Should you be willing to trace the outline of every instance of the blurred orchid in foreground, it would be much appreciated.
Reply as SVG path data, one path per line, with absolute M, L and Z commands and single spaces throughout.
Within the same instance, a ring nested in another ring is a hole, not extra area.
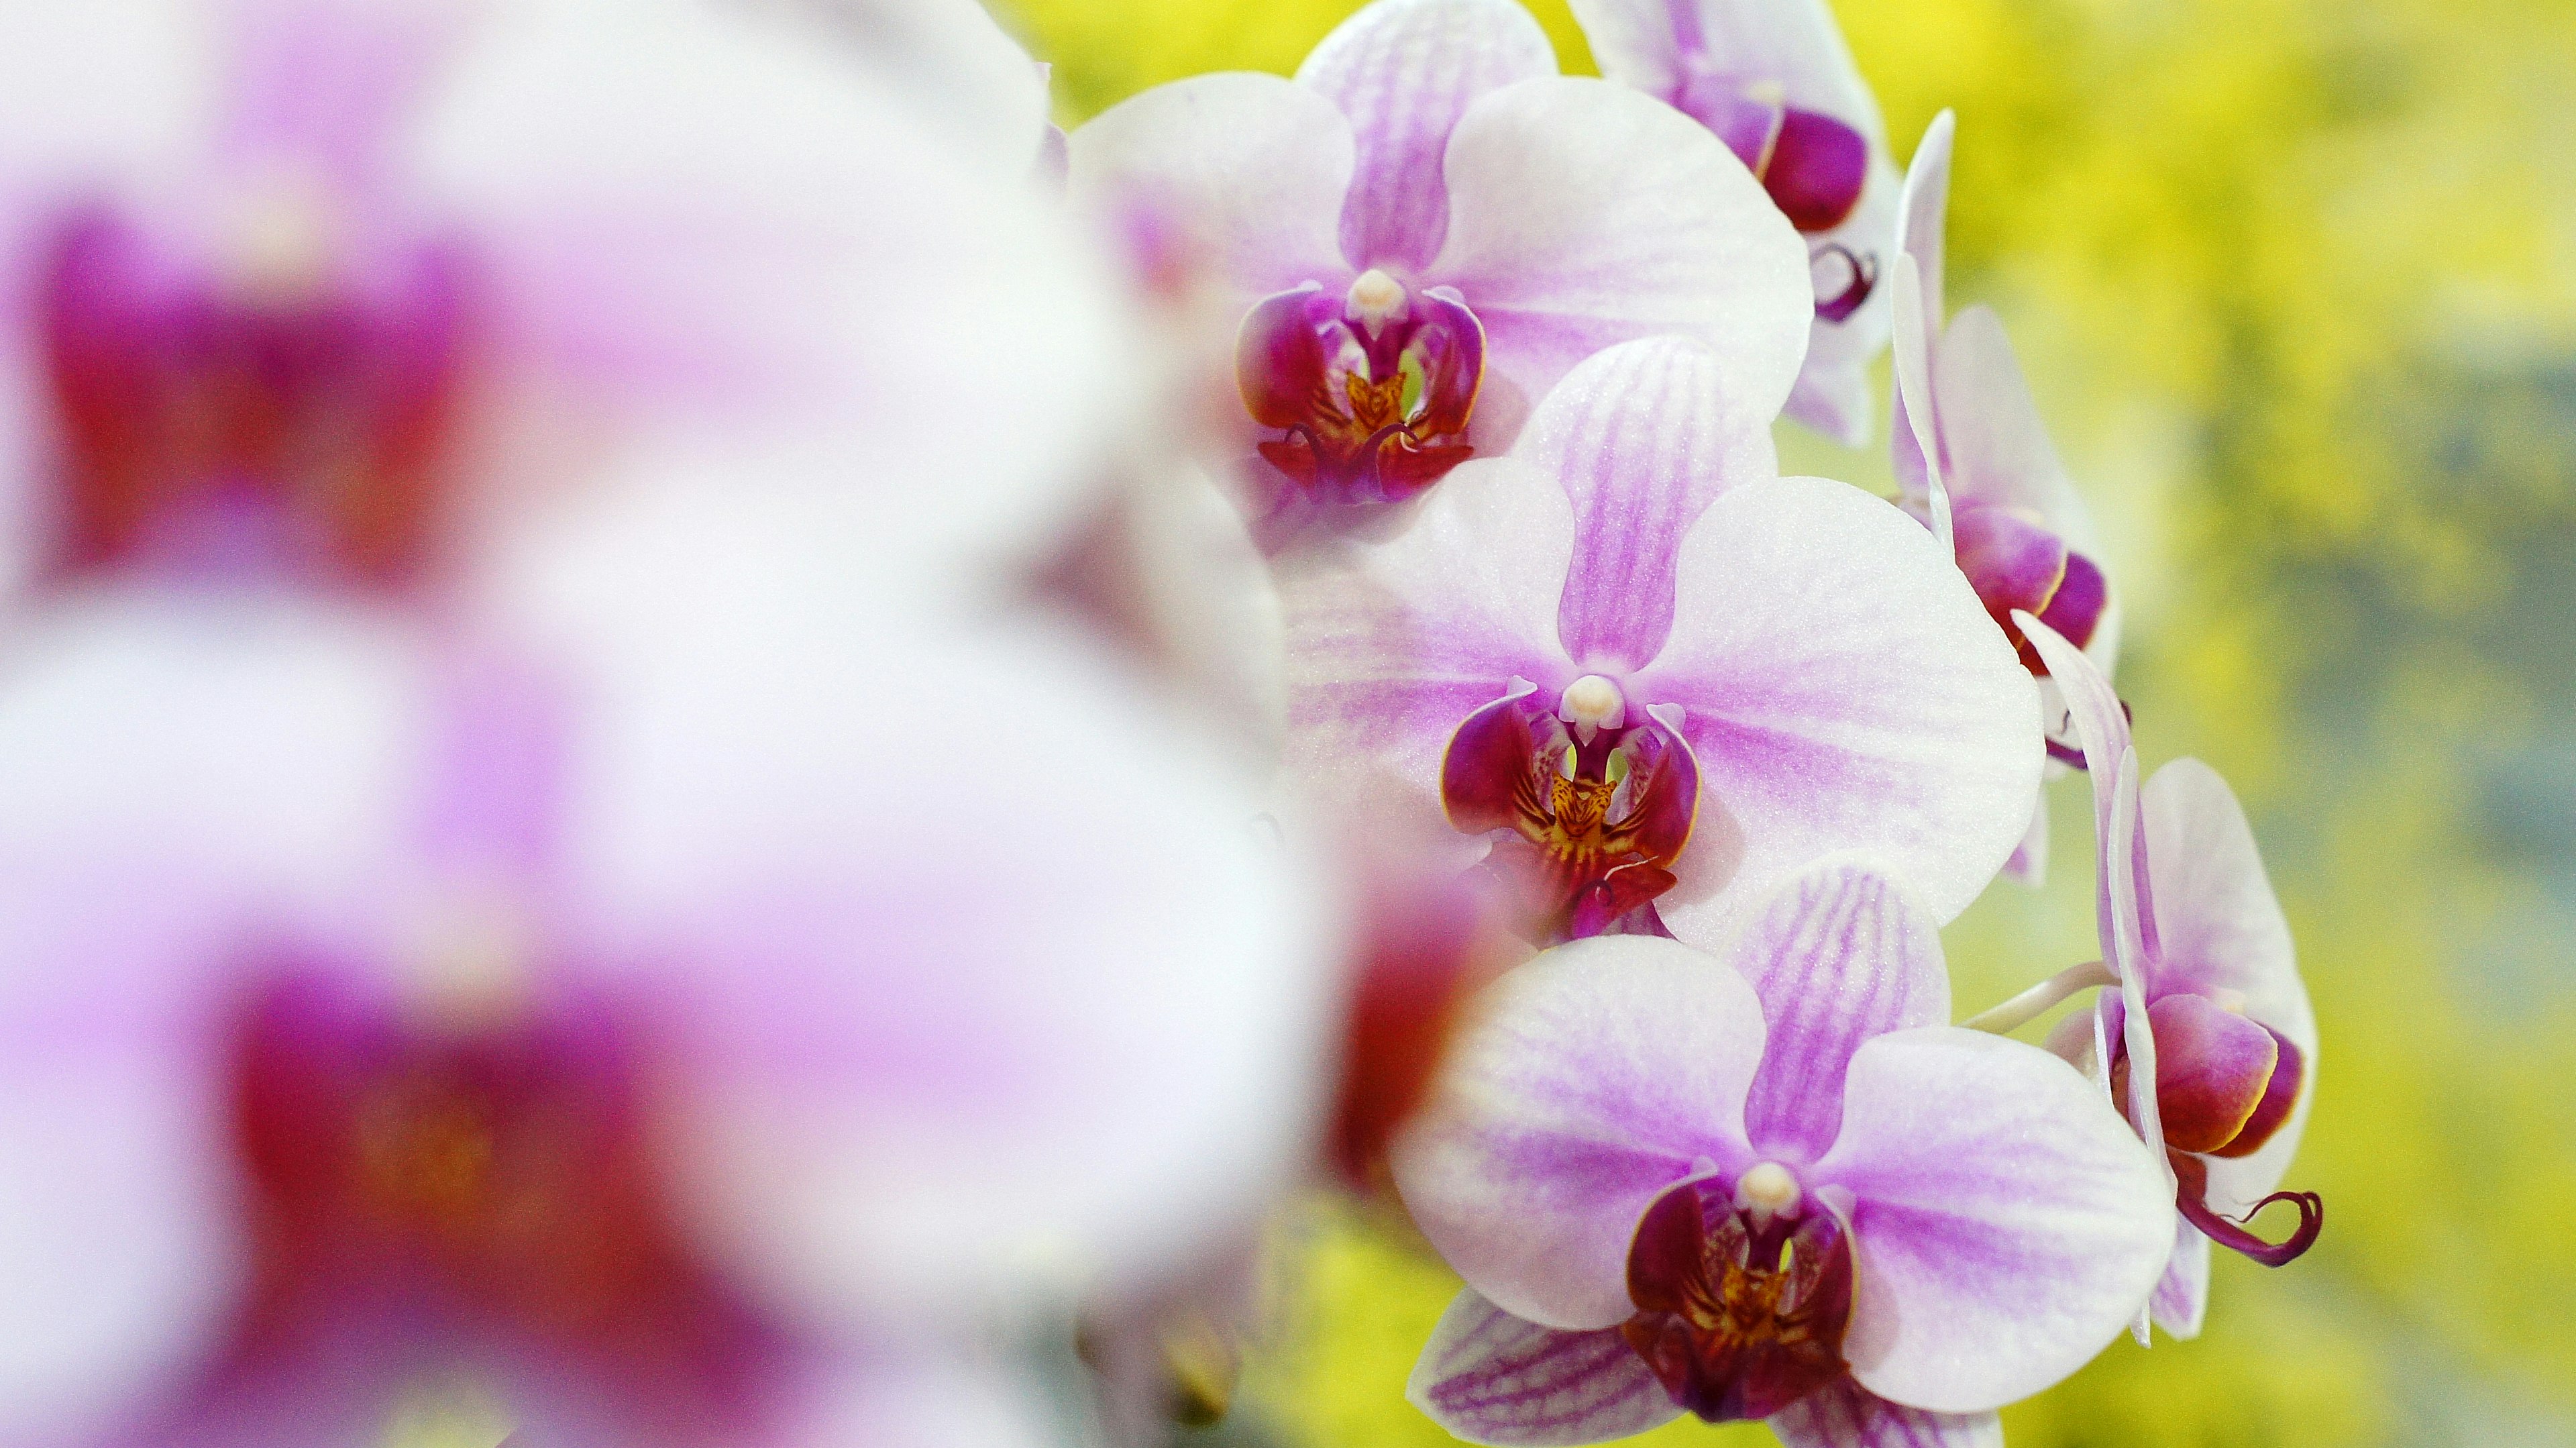
M 2173 1263 L 2153 1302 L 2155 1320 L 2179 1336 L 2196 1336 L 2203 1318 L 2211 1240 L 2270 1266 L 2284 1265 L 2311 1247 L 2322 1229 L 2322 1201 L 2315 1193 L 2277 1191 L 2297 1148 L 2313 1097 L 2318 1034 L 2289 930 L 2241 808 L 2221 777 L 2196 759 L 2172 760 L 2140 789 L 2128 724 L 2110 685 L 2071 642 L 2025 615 L 2019 622 L 2060 681 L 2095 784 L 2102 944 L 2121 989 L 2102 993 L 2092 1019 L 2078 1015 L 2052 1045 L 2092 1064 L 2147 1140 L 2168 1156 L 2182 1219 Z M 2277 1201 L 2294 1205 L 2300 1218 L 2291 1236 L 2276 1245 L 2250 1231 L 2252 1216 Z
M 2042 1050 L 1947 1025 L 1949 994 L 1932 915 L 1887 878 L 1853 861 L 1829 861 L 1782 883 L 1719 959 L 1655 938 L 1594 939 L 1563 946 L 1507 975 L 1422 1126 L 1397 1144 L 1396 1180 L 1417 1221 L 1468 1284 L 1424 1351 L 1409 1396 L 1451 1432 L 1483 1444 L 1582 1444 L 1625 1437 L 1689 1412 L 1711 1421 L 1764 1417 L 1793 1446 L 1997 1443 L 1991 1410 L 2056 1382 L 2112 1340 L 2158 1279 L 2173 1232 L 2153 1160 L 2080 1077 Z
M 1942 112 L 1920 140 L 1904 184 L 1896 299 L 1896 384 L 1890 446 L 1904 504 L 1948 537 L 1977 594 L 2032 673 L 2045 679 L 2051 670 L 2011 618 L 2016 610 L 2029 611 L 2081 648 L 2108 674 L 2117 655 L 2119 619 L 2088 511 L 2064 472 L 2000 321 L 1989 308 L 1976 305 L 1945 321 L 1942 283 L 1945 218 L 1954 131 L 1952 115 Z M 2044 794 L 2008 872 L 2032 884 L 2045 877 L 2048 823 Z M 2073 741 L 2051 735 L 2048 751 L 2059 764 L 2081 763 Z
M 1040 208 L 956 161 L 940 136 L 803 25 L 675 0 L 553 0 L 482 10 L 391 0 L 241 0 L 216 6 L 120 0 L 96 5 L 9 7 L 0 36 L 0 289 L 0 579 L 54 583 L 104 570 L 276 576 L 373 588 L 423 582 L 478 536 L 625 460 L 716 466 L 731 487 L 832 496 L 907 592 L 956 591 L 959 560 L 1021 550 L 1062 524 L 1084 470 L 1069 464 L 1121 419 L 1109 290 Z M 1012 427 L 975 425 L 1001 408 Z
M 0 985 L 0 1264 L 14 1291 L 0 1314 L 0 1438 L 17 1445 L 367 1442 L 408 1401 L 472 1390 L 535 1443 L 911 1442 L 849 1404 L 904 1404 L 925 1336 L 1140 1275 L 1267 1201 L 1310 1137 L 1324 980 L 1295 868 L 1249 828 L 1252 800 L 1214 755 L 1093 675 L 1067 639 L 918 641 L 848 628 L 848 600 L 752 591 L 695 599 L 706 633 L 675 637 L 642 609 L 525 623 L 530 660 L 386 623 L 256 600 L 179 612 L 135 602 L 66 606 L 25 641 L 0 693 L 0 930 L 13 944 Z M 582 627 L 634 633 L 572 650 Z
M 1795 377 L 1811 307 L 1798 241 L 1740 163 L 1712 138 L 1663 105 L 1597 80 L 1560 77 L 1544 32 L 1512 0 L 1376 0 L 1320 43 L 1291 82 L 1253 73 L 1204 75 L 1147 91 L 1084 125 L 1070 141 L 1073 191 L 1097 204 L 1159 206 L 1202 235 L 1237 300 L 1239 386 L 1265 469 L 1254 502 L 1274 543 L 1334 504 L 1396 502 L 1418 493 L 1468 456 L 1507 448 L 1532 403 L 1582 358 L 1617 341 L 1663 333 L 1694 337 L 1715 348 L 1726 389 L 1749 414 L 1774 414 Z
M 1866 442 L 1872 425 L 1868 367 L 1889 340 L 1889 309 L 1883 275 L 1896 218 L 1898 181 L 1875 100 L 1856 68 L 1825 0 L 1573 0 L 1573 10 L 1604 76 L 1660 98 L 1709 127 L 1748 166 L 1809 245 L 1815 316 L 1804 367 L 1786 405 L 1788 415 L 1850 446 Z
M 1289 765 L 1322 798 L 1394 791 L 1426 816 L 1436 802 L 1458 831 L 1495 837 L 1488 863 L 1516 900 L 1522 927 L 1539 943 L 1599 932 L 1646 908 L 1685 940 L 1711 941 L 1735 904 L 1832 850 L 1870 847 L 1912 872 L 1945 919 L 1983 888 L 2026 820 L 2040 764 L 2030 683 L 1923 530 L 1880 500 L 1837 482 L 1776 476 L 1765 408 L 1729 391 L 1723 359 L 1693 342 L 1656 338 L 1615 347 L 1577 367 L 1540 406 L 1511 455 L 1463 466 L 1399 535 L 1381 544 L 1345 543 L 1286 564 L 1291 680 Z

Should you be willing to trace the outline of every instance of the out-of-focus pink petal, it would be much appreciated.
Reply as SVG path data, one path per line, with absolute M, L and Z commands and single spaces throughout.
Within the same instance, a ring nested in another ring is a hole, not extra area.
M 1742 898 L 1825 853 L 1864 849 L 1911 882 L 1941 919 L 1955 915 L 1986 885 L 2028 825 L 2041 762 L 2031 682 L 1951 561 L 1919 524 L 1885 502 L 1842 484 L 1812 478 L 1757 481 L 1729 491 L 1708 508 L 1683 544 L 1674 637 L 1633 683 L 1633 694 L 1679 706 L 1706 785 L 1695 849 L 1715 840 L 1734 853 L 1730 887 L 1706 900 L 1661 908 L 1666 924 L 1685 938 L 1707 939 Z
M 1991 1412 L 1966 1414 L 1935 1413 L 1887 1402 L 1848 1377 L 1813 1393 L 1766 1421 L 1786 1448 L 2002 1448 L 2004 1439 L 1999 1418 Z
M 1221 278 L 1244 302 L 1317 280 L 1338 295 L 1356 271 L 1342 260 L 1337 227 L 1353 176 L 1355 142 L 1349 120 L 1324 95 L 1272 75 L 1218 72 L 1157 87 L 1116 105 L 1071 133 L 1069 183 L 1074 197 L 1095 206 L 1152 205 L 1184 219 Z
M 1444 1314 L 1409 1378 L 1405 1397 L 1453 1436 L 1471 1443 L 1539 1447 L 1607 1442 L 1647 1431 L 1676 1418 L 1682 1412 L 1616 1327 L 1584 1332 L 1554 1330 L 1511 1316 L 1470 1289 L 1463 1290 Z
M 1433 490 L 1410 525 L 1384 544 L 1346 546 L 1283 562 L 1281 584 L 1288 618 L 1289 700 L 1288 766 L 1297 777 L 1329 795 L 1364 773 L 1385 772 L 1434 798 L 1441 756 L 1452 734 L 1470 714 L 1502 696 L 1515 675 L 1529 679 L 1552 698 L 1579 674 L 1556 641 L 1557 612 L 1575 536 L 1566 494 L 1552 478 L 1516 458 L 1469 461 Z
M 1049 72 L 994 20 L 980 0 L 811 0 L 816 9 L 845 30 L 862 57 L 889 83 L 901 88 L 956 139 L 962 150 L 987 164 L 995 176 L 1029 177 L 1051 135 L 1061 142 L 1048 123 Z
M 494 10 L 421 125 L 414 154 L 430 206 L 471 238 L 496 378 L 515 406 L 488 439 L 490 484 L 545 492 L 608 437 L 617 463 L 685 451 L 735 459 L 734 485 L 827 489 L 866 520 L 889 562 L 1018 556 L 1065 527 L 1098 455 L 1123 423 L 1140 370 L 1127 355 L 1108 268 L 1024 182 L 996 179 L 955 152 L 937 127 L 869 78 L 847 48 L 818 43 L 812 16 L 651 0 L 612 6 L 565 1 Z M 925 592 L 966 571 L 888 568 Z
M 2319 1041 L 2313 1010 L 2296 965 L 2293 941 L 2241 808 L 2223 779 L 2197 759 L 2169 761 L 2148 783 L 2141 799 L 2162 955 L 2151 983 L 2153 990 L 2227 990 L 2242 994 L 2245 1016 L 2276 1031 L 2300 1051 L 2304 1079 L 2288 1121 L 2253 1155 L 2209 1162 L 2211 1205 L 2222 1213 L 2241 1214 L 2279 1186 L 2297 1149 L 2313 1096 Z
M 1123 1280 L 1236 1219 L 1293 1171 L 1318 1110 L 1327 946 L 1299 885 L 1305 877 L 1227 761 L 1122 690 L 1069 636 L 883 640 L 850 630 L 824 595 L 782 615 L 744 606 L 698 636 L 648 636 L 663 661 L 600 680 L 599 726 L 580 743 L 569 830 L 586 951 L 669 1011 L 666 1104 L 682 1192 L 719 1253 L 758 1295 L 795 1319 L 841 1327 L 881 1309 L 958 1313 L 1032 1279 L 1066 1288 Z
M 1425 1234 L 1469 1285 L 1504 1310 L 1547 1326 L 1583 1331 L 1612 1327 L 1632 1314 L 1625 1270 L 1632 1236 L 1645 1206 L 1704 1162 L 1726 1171 L 1751 1165 L 1740 1110 L 1762 1048 L 1761 1006 L 1742 976 L 1687 946 L 1654 936 L 1604 936 L 1563 945 L 1510 972 L 1491 988 L 1423 1118 L 1397 1142 L 1392 1164 L 1404 1202 Z
M 385 203 L 386 163 L 397 151 L 413 113 L 470 20 L 459 8 L 411 0 L 248 0 L 211 11 L 229 33 L 210 37 L 220 58 L 225 98 L 215 142 L 224 163 L 249 176 L 269 167 L 328 184 L 343 198 Z
M 1378 266 L 1422 270 L 1438 255 L 1449 226 L 1449 197 L 1442 166 L 1452 131 L 1474 100 L 1513 81 L 1557 74 L 1556 56 L 1533 16 L 1514 0 L 1375 0 L 1334 30 L 1309 54 L 1297 73 L 1297 82 L 1327 97 L 1349 118 L 1356 143 L 1356 164 L 1340 220 L 1341 253 L 1356 271 Z
M 382 883 L 402 807 L 415 683 L 375 624 L 258 600 L 190 602 L 147 596 L 69 600 L 17 634 L 0 691 L 0 1034 L 0 1270 L 12 1288 L 0 1307 L 0 1438 L 33 1443 L 104 1413 L 136 1411 L 204 1353 L 245 1267 L 222 1095 L 220 1015 L 243 951 L 274 930 L 336 925 L 323 904 Z
M 1687 532 L 1710 502 L 1731 485 L 1777 475 L 1769 413 L 1755 410 L 1730 390 L 1722 359 L 1703 344 L 1681 338 L 1661 337 L 1620 344 L 1588 359 L 1566 375 L 1535 410 L 1512 452 L 1559 480 L 1574 503 L 1575 551 L 1556 619 L 1567 654 L 1586 669 L 1623 672 L 1640 667 L 1658 654 L 1672 628 L 1677 564 Z
M 1821 861 L 1782 884 L 1756 912 L 1725 957 L 1752 981 L 1762 1002 L 1767 1034 L 1764 1055 L 1745 1107 L 1746 1130 L 1755 1150 L 1766 1158 L 1803 1164 L 1825 1155 L 1841 1125 L 1845 1073 L 1852 1056 L 1868 1039 L 1893 1031 L 1948 1022 L 1951 999 L 1935 921 L 1897 882 L 1858 859 Z
M 1851 1226 L 1858 1287 L 1843 1351 L 1861 1385 L 1892 1400 L 1942 1412 L 1979 1413 L 2053 1384 L 2100 1350 L 2143 1305 L 2165 1265 L 2173 1240 L 2169 1189 L 2153 1157 L 2076 1072 L 2050 1054 L 2011 1040 L 1953 1027 L 1929 1027 L 1872 1039 L 1851 1059 L 1841 1136 L 1811 1176 L 1852 1192 Z
M 2177 1216 L 2175 1245 L 2164 1275 L 2159 1281 L 2150 1302 L 2154 1322 L 2175 1337 L 2188 1340 L 2201 1334 L 2206 1311 L 2211 1255 L 2211 1241 L 2188 1222 Z M 2231 1212 L 2244 1209 L 2230 1206 Z
M 868 1351 L 838 1375 L 800 1391 L 791 1413 L 751 1448 L 1043 1448 L 1064 1442 L 1060 1419 L 1042 1384 L 1010 1372 L 1003 1364 L 970 1362 L 936 1350 L 888 1351 Z
M 1698 339 L 1716 351 L 1731 411 L 1775 415 L 1797 374 L 1814 308 L 1804 245 L 1741 163 L 1715 137 L 1668 106 L 1608 81 L 1543 77 L 1493 92 L 1468 110 L 1452 138 L 1446 168 L 1452 208 L 1448 240 L 1430 274 L 1458 288 L 1487 327 L 1489 367 L 1530 405 L 1581 359 L 1622 340 L 1667 333 Z M 1488 451 L 1507 445 L 1520 416 L 1490 403 L 1479 408 L 1477 446 Z

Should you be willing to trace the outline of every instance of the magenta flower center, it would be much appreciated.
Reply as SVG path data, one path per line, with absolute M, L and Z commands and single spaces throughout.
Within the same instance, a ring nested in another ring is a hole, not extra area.
M 1778 81 L 1716 71 L 1702 52 L 1684 56 L 1685 74 L 1665 100 L 1715 133 L 1751 171 L 1792 225 L 1811 238 L 1833 231 L 1852 217 L 1867 186 L 1870 164 L 1869 142 L 1858 130 L 1826 114 L 1789 105 Z M 1875 253 L 1857 253 L 1839 243 L 1811 241 L 1811 269 L 1818 315 L 1828 322 L 1843 322 L 1859 309 L 1878 285 L 1878 265 Z
M 1511 695 L 1471 715 L 1452 736 L 1442 763 L 1442 796 L 1447 818 L 1461 832 L 1498 834 L 1484 868 L 1500 882 L 1522 934 L 1541 945 L 1596 934 L 1650 903 L 1676 883 L 1669 867 L 1685 847 L 1695 815 L 1700 780 L 1695 760 L 1681 737 L 1650 717 L 1631 717 L 1614 684 L 1588 675 L 1567 689 L 1557 711 L 1537 707 L 1529 693 Z
M 748 1400 L 746 1374 L 763 1353 L 762 1332 L 692 1255 L 662 1196 L 660 1163 L 643 1111 L 644 1066 L 634 1036 L 605 1011 L 579 1005 L 491 1024 L 430 1024 L 325 972 L 285 976 L 252 1000 L 234 1035 L 230 1109 L 257 1250 L 255 1291 L 239 1340 L 254 1356 L 307 1351 L 347 1320 L 395 1310 L 428 1331 L 540 1341 L 630 1381 L 664 1413 L 721 1417 Z
M 1850 1312 L 1853 1274 L 1849 1244 L 1831 1215 L 1802 1200 L 1793 1173 L 1777 1163 L 1762 1163 L 1743 1173 L 1731 1190 L 1713 1179 L 1683 1184 L 1660 1196 L 1641 1220 L 1629 1259 L 1629 1291 L 1637 1312 L 1619 1330 L 1679 1406 L 1711 1423 L 1768 1417 L 1843 1376 L 1847 1369 L 1840 1350 Z
M 2030 612 L 2080 649 L 2089 645 L 2108 611 L 2108 582 L 2100 567 L 2030 512 L 2002 505 L 1961 508 L 1954 517 L 1954 546 L 1959 565 L 1992 619 L 2016 648 L 2025 668 L 2039 678 L 2048 675 L 2047 666 L 2010 617 L 2016 611 Z
M 1257 442 L 1259 453 L 1309 495 L 1327 503 L 1399 501 L 1429 486 L 1474 452 L 1465 439 L 1483 377 L 1485 341 L 1482 325 L 1453 288 L 1412 289 L 1382 271 L 1370 270 L 1338 298 L 1312 284 L 1265 299 L 1247 315 L 1238 337 L 1238 385 L 1253 421 L 1276 434 Z
M 463 283 L 452 256 L 421 249 L 365 287 L 345 283 L 317 259 L 265 255 L 214 268 L 159 256 L 143 231 L 101 209 L 73 217 L 48 251 L 37 291 L 44 363 L 60 450 L 48 565 L 57 576 L 136 562 L 193 569 L 269 569 L 368 586 L 398 584 L 415 575 L 434 547 L 462 365 Z

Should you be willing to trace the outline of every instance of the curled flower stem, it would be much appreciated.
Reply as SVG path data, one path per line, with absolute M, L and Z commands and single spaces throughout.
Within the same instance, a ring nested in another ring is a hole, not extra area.
M 2010 999 L 1961 1023 L 1964 1027 L 2001 1034 L 2010 1033 L 2079 991 L 2089 988 L 2115 986 L 2118 979 L 2103 962 L 2098 960 L 2071 967 L 2029 988 Z

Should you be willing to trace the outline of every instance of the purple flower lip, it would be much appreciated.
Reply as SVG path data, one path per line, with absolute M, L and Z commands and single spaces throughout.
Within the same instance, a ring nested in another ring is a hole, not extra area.
M 1855 128 L 1822 112 L 1791 106 L 1765 95 L 1778 87 L 1747 83 L 1740 77 L 1693 70 L 1667 100 L 1717 134 L 1752 172 L 1797 231 L 1811 235 L 1831 231 L 1850 219 L 1867 183 L 1870 155 L 1868 140 Z
M 2045 678 L 2048 667 L 2011 617 L 2015 611 L 2031 613 L 2081 649 L 2089 645 L 2108 605 L 2108 589 L 2103 573 L 2091 559 L 2069 547 L 2061 536 L 2024 510 L 2003 506 L 1965 506 L 1954 515 L 1954 544 L 1960 567 L 1987 610 L 2015 646 L 2026 669 Z
M 1880 278 L 1876 254 L 1857 254 L 1837 241 L 1817 244 L 1811 251 L 1811 274 L 1816 282 L 1818 318 L 1829 323 L 1843 323 L 1855 315 L 1874 292 Z
M 1606 681 L 1588 677 L 1566 691 L 1569 706 L 1553 713 L 1534 702 L 1533 690 L 1519 689 L 1470 715 L 1453 734 L 1442 760 L 1441 795 L 1450 825 L 1465 833 L 1503 832 L 1483 868 L 1497 880 L 1521 934 L 1541 945 L 1600 933 L 1670 889 L 1676 878 L 1669 868 L 1688 842 L 1701 789 L 1696 759 L 1680 735 L 1650 717 L 1633 724 L 1594 722 L 1605 716 L 1625 720 L 1624 702 Z M 1586 716 L 1570 706 L 1587 684 L 1604 688 L 1612 705 Z
M 1381 271 L 1365 272 L 1340 299 L 1311 283 L 1256 303 L 1239 330 L 1237 349 L 1238 386 L 1253 421 L 1281 435 L 1260 440 L 1257 451 L 1310 498 L 1325 503 L 1397 502 L 1426 489 L 1474 452 L 1464 440 L 1484 374 L 1484 327 L 1456 290 L 1444 286 L 1413 290 Z
M 1785 1169 L 1766 1162 L 1745 1172 L 1733 1191 L 1712 1178 L 1685 1182 L 1659 1196 L 1641 1218 L 1628 1263 L 1629 1291 L 1639 1310 L 1618 1329 L 1678 1406 L 1711 1423 L 1768 1417 L 1845 1375 L 1841 1346 L 1852 1304 L 1853 1270 L 1849 1241 L 1829 1212 L 1779 1216 L 1764 1210 L 1748 1186 L 1767 1173 L 1795 1182 Z
M 2269 1266 L 2281 1266 L 2303 1254 L 2322 1232 L 2322 1199 L 2313 1192 L 2276 1192 L 2260 1200 L 2239 1219 L 2225 1218 L 2208 1205 L 2206 1156 L 2230 1159 L 2249 1157 L 2271 1141 L 2291 1117 L 2305 1078 L 2305 1061 L 2298 1047 L 2277 1031 L 2252 1020 L 2207 995 L 2182 990 L 2157 997 L 2147 1009 L 2157 1052 L 2156 1101 L 2169 1159 L 2177 1178 L 2177 1209 L 2211 1239 Z M 2301 1219 L 2290 1237 L 2276 1244 L 2255 1236 L 2247 1226 L 2253 1216 L 2276 1201 L 2296 1204 Z M 2117 1045 L 2111 1077 L 2114 1100 L 2126 1113 L 2131 1078 L 2125 1045 Z
M 420 248 L 380 286 L 346 287 L 330 274 L 237 278 L 164 263 L 138 229 L 104 208 L 75 213 L 58 232 L 39 279 L 43 359 L 62 456 L 49 570 L 59 576 L 132 563 L 225 571 L 276 569 L 376 588 L 410 582 L 435 553 L 464 364 L 465 283 L 456 257 L 441 248 Z

